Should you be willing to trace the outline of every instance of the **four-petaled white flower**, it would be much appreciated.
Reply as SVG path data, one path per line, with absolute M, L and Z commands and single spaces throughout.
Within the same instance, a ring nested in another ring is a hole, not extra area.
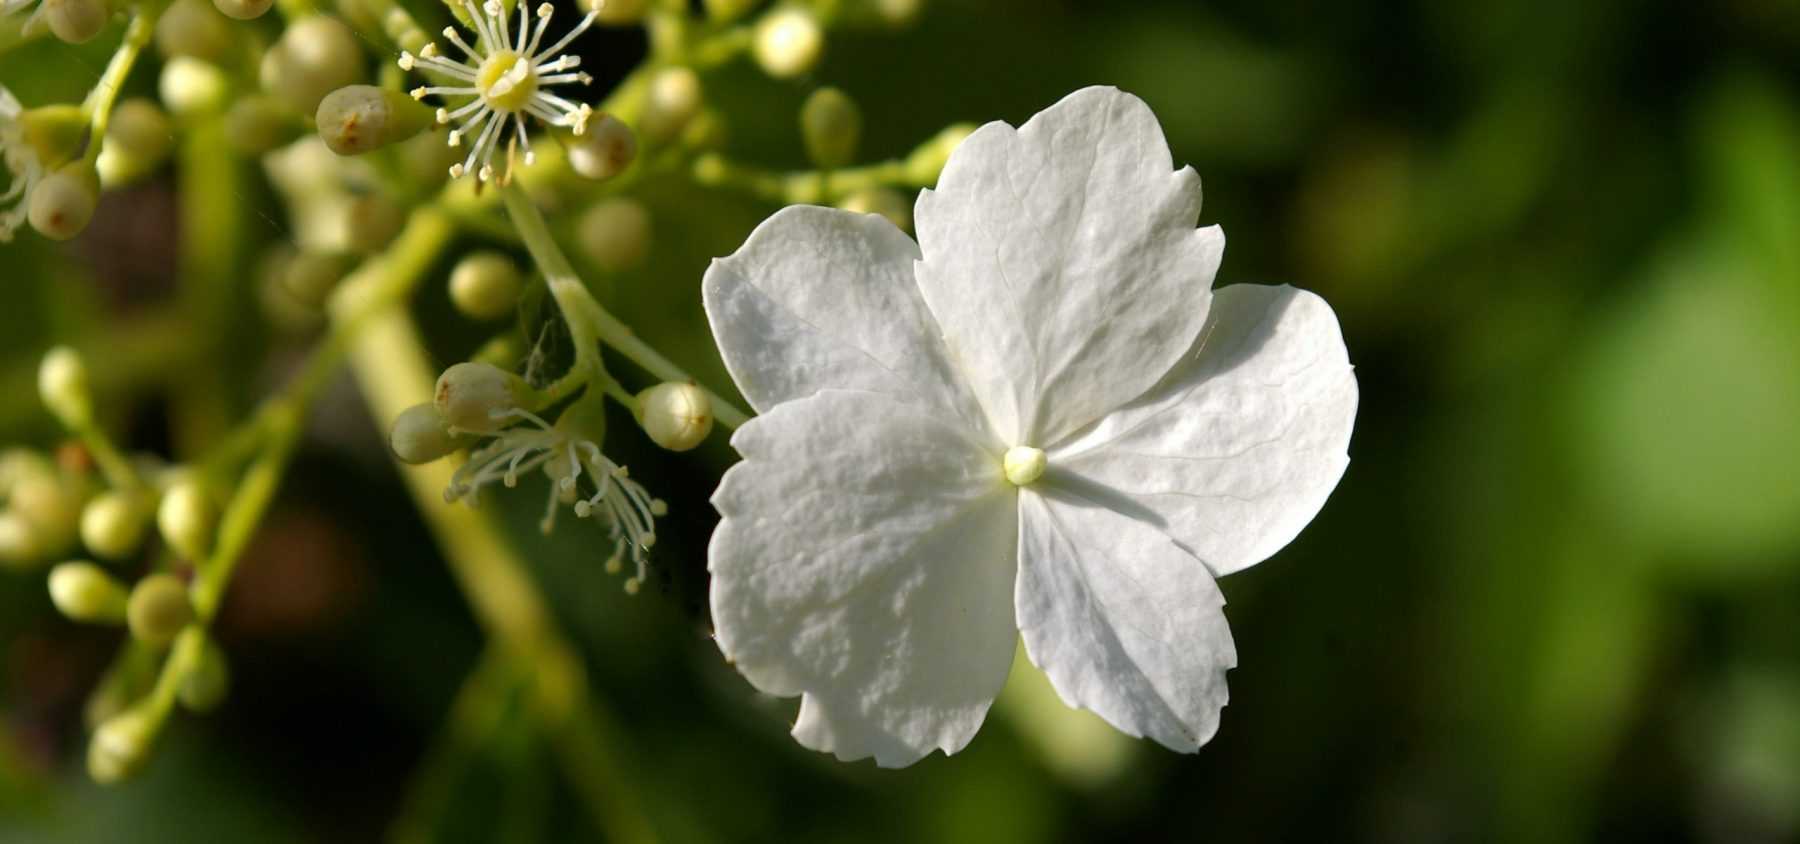
M 533 161 L 525 118 L 527 114 L 550 125 L 570 128 L 577 135 L 583 134 L 594 110 L 586 104 L 575 102 L 546 90 L 552 86 L 591 83 L 591 76 L 578 70 L 580 56 L 558 54 L 594 23 L 598 12 L 588 12 L 573 29 L 548 47 L 540 47 L 554 8 L 547 2 L 537 6 L 535 22 L 527 15 L 528 0 L 520 0 L 516 36 L 510 29 L 505 8 L 496 0 L 477 6 L 474 0 L 461 0 L 478 40 L 472 47 L 450 26 L 442 34 L 466 56 L 466 60 L 452 60 L 442 55 L 435 43 L 427 43 L 417 56 L 403 51 L 398 65 L 403 69 L 437 73 L 464 84 L 416 87 L 411 94 L 420 100 L 428 95 L 472 97 L 469 102 L 453 110 L 438 108 L 437 122 L 464 121 L 449 133 L 448 144 L 454 148 L 473 137 L 467 158 L 449 169 L 453 179 L 472 171 L 481 182 L 494 177 L 492 158 L 510 124 L 527 164 Z
M 5 189 L 0 192 L 0 242 L 10 242 L 15 231 L 27 220 L 30 192 L 45 174 L 37 153 L 25 139 L 20 122 L 24 107 L 5 86 L 0 86 L 0 163 L 4 164 L 9 181 Z
M 1344 471 L 1358 392 L 1335 315 L 1318 296 L 1288 287 L 1210 286 L 1225 242 L 1217 226 L 1195 230 L 1202 194 L 1193 169 L 1175 170 L 1158 122 L 1141 100 L 1107 87 L 1075 93 L 1018 128 L 992 122 L 967 138 L 916 207 L 918 245 L 881 217 L 810 207 L 785 208 L 761 225 L 734 256 L 716 261 L 704 280 L 706 311 L 730 372 L 759 415 L 733 437 L 744 460 L 727 472 L 713 500 L 723 519 L 710 543 L 711 604 L 719 647 L 757 689 L 802 699 L 793 733 L 804 746 L 895 767 L 967 745 L 1009 673 L 1018 636 L 1067 704 L 1094 711 L 1124 732 L 1192 753 L 1215 733 L 1236 656 L 1215 578 L 1255 564 L 1289 543 L 1322 506 Z

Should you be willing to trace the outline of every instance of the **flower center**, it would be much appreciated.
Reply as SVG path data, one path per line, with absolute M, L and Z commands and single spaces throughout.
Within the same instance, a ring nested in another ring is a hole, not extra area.
M 1039 479 L 1044 473 L 1047 462 L 1045 454 L 1041 449 L 1027 446 L 1015 446 L 1008 449 L 1003 458 L 1004 473 L 1009 482 L 1018 486 L 1028 485 Z
M 524 109 L 538 89 L 539 81 L 532 63 L 524 60 L 520 54 L 511 50 L 500 50 L 487 57 L 478 70 L 475 84 L 485 102 L 496 111 L 518 112 Z

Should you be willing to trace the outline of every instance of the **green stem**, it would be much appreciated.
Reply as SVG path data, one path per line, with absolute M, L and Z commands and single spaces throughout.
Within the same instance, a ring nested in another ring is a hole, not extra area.
M 591 295 L 550 233 L 541 213 L 519 187 L 510 184 L 502 189 L 503 200 L 526 247 L 545 276 L 572 334 L 585 331 L 664 381 L 697 383 L 693 377 L 641 339 L 625 324 L 603 308 Z M 749 416 L 717 393 L 702 386 L 713 403 L 715 419 L 728 429 L 735 429 L 748 421 Z M 579 368 L 581 348 L 593 344 L 581 342 L 581 335 L 577 335 Z
M 143 49 L 153 38 L 157 12 L 146 4 L 134 12 L 123 39 L 83 106 L 89 115 L 93 139 L 89 144 L 86 160 L 91 164 L 97 158 L 101 144 L 110 121 L 110 116 L 119 93 Z

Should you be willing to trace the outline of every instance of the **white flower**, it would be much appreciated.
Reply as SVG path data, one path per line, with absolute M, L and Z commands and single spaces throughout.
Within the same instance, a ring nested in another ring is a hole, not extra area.
M 453 110 L 437 109 L 438 123 L 463 122 L 449 133 L 448 144 L 456 148 L 469 136 L 475 139 L 465 160 L 449 168 L 453 178 L 473 171 L 481 182 L 493 179 L 492 158 L 510 124 L 528 165 L 533 161 L 524 116 L 530 115 L 549 124 L 571 128 L 576 135 L 583 134 L 593 109 L 548 91 L 551 86 L 591 83 L 590 75 L 573 70 L 581 64 L 579 55 L 557 55 L 596 20 L 597 12 L 589 12 L 573 29 L 549 47 L 540 47 L 554 8 L 548 2 L 537 6 L 535 23 L 528 15 L 526 0 L 520 0 L 516 35 L 510 30 L 504 7 L 496 0 L 489 0 L 479 7 L 471 0 L 462 0 L 478 40 L 472 47 L 450 26 L 442 34 L 467 57 L 463 61 L 443 57 L 435 43 L 427 43 L 417 56 L 403 51 L 399 67 L 438 73 L 464 84 L 415 88 L 411 94 L 420 100 L 428 95 L 469 96 L 469 102 Z
M 20 122 L 23 111 L 22 105 L 8 89 L 0 85 L 0 163 L 4 164 L 8 181 L 4 190 L 0 190 L 0 242 L 10 242 L 15 231 L 27 221 L 30 192 L 46 173 L 36 152 L 25 140 Z M 7 11 L 13 11 L 9 4 Z
M 466 498 L 473 504 L 478 500 L 481 488 L 499 480 L 507 488 L 515 487 L 521 474 L 541 468 L 551 481 L 547 506 L 540 527 L 545 534 L 552 532 L 560 506 L 570 505 L 578 517 L 599 516 L 606 521 L 615 543 L 614 560 L 628 554 L 636 568 L 634 579 L 626 583 L 633 592 L 646 576 L 647 552 L 655 545 L 654 519 L 667 513 L 666 504 L 629 477 L 627 469 L 604 456 L 590 431 L 602 425 L 600 399 L 579 398 L 552 426 L 532 412 L 514 408 L 497 414 L 519 422 L 492 435 L 492 440 L 473 452 L 467 462 L 456 470 L 444 494 L 447 502 Z
M 1122 731 L 1191 753 L 1214 735 L 1236 657 L 1215 578 L 1258 563 L 1291 541 L 1320 508 L 1343 472 L 1358 393 L 1334 313 L 1315 295 L 1287 287 L 1235 286 L 1209 290 L 1224 244 L 1218 227 L 1195 229 L 1202 193 L 1192 169 L 1176 171 L 1156 118 L 1135 96 L 1096 87 L 1077 92 L 1018 128 L 993 122 L 967 138 L 916 207 L 918 245 L 882 217 L 805 206 L 781 210 L 706 274 L 704 294 L 713 331 L 735 381 L 760 414 L 731 440 L 745 460 L 728 471 L 712 501 L 724 517 L 710 544 L 711 607 L 721 650 L 759 690 L 802 699 L 793 735 L 807 747 L 890 766 L 909 765 L 935 748 L 954 753 L 972 738 L 1009 672 L 1017 636 L 1069 705 L 1093 710 Z

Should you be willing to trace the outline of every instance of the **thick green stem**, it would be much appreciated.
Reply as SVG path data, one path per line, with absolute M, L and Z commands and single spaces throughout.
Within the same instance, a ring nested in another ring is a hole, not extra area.
M 143 49 L 153 37 L 158 10 L 154 7 L 146 4 L 134 12 L 123 39 L 84 104 L 89 116 L 93 140 L 89 145 L 87 160 L 91 163 L 96 158 L 109 123 L 112 110 L 120 91 Z

